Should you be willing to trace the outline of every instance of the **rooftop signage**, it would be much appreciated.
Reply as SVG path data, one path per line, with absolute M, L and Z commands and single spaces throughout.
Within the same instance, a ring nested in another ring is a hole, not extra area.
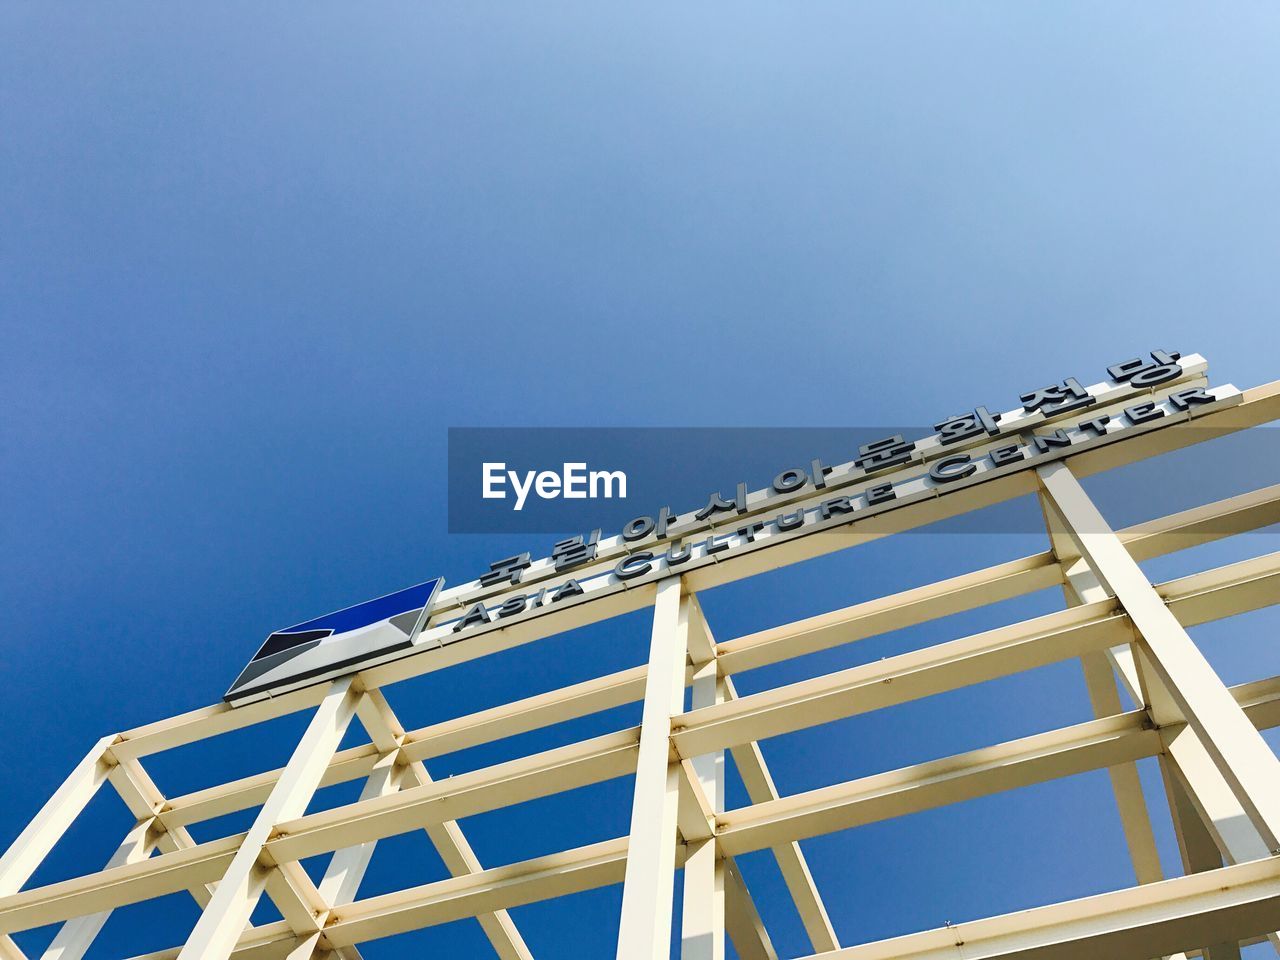
M 356 669 L 361 665 L 408 650 L 426 622 L 433 601 L 443 581 L 440 577 L 273 632 L 243 670 L 225 696 L 228 701 L 237 702 L 250 698 L 257 699 L 286 687 L 291 689 Z
M 860 447 L 856 459 L 832 467 L 816 459 L 781 470 L 768 488 L 750 491 L 740 482 L 732 492 L 712 491 L 703 507 L 677 515 L 665 506 L 629 521 L 617 534 L 602 539 L 600 529 L 555 543 L 548 557 L 535 561 L 528 552 L 498 560 L 477 580 L 438 594 L 440 579 L 272 634 L 223 699 L 236 706 L 406 656 L 418 655 L 572 605 L 616 595 L 619 591 L 824 532 L 844 530 L 864 519 L 1103 445 L 1136 436 L 1241 402 L 1243 394 L 1232 385 L 1208 387 L 1203 357 L 1154 351 L 1146 358 L 1135 358 L 1106 368 L 1109 379 L 1086 388 L 1073 378 L 1021 395 L 1021 406 L 999 414 L 980 406 L 937 422 L 934 434 L 913 441 L 897 435 Z

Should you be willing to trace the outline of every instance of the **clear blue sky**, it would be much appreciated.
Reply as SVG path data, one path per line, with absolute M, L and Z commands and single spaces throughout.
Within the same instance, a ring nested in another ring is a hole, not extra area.
M 544 547 L 547 539 L 446 535 L 445 443 L 447 426 L 816 425 L 919 423 L 1156 347 L 1204 352 L 1216 377 L 1245 387 L 1280 378 L 1273 337 L 1280 300 L 1280 114 L 1275 105 L 1280 16 L 1274 4 L 646 4 L 64 4 L 15 0 L 0 7 L 0 401 L 0 587 L 4 609 L 0 841 L 7 844 L 97 736 L 215 701 L 268 630 L 438 574 L 461 583 L 510 547 Z M 1104 773 L 815 840 L 805 847 L 842 939 L 853 943 L 1133 883 Z M 787 793 L 1086 718 L 1079 669 L 1067 664 L 919 704 L 785 737 L 764 746 Z M 705 603 L 722 638 L 1044 548 L 1039 538 L 947 535 L 873 546 L 806 568 L 714 592 Z M 413 727 L 642 660 L 648 625 L 630 618 L 390 692 Z M 624 832 L 629 783 L 621 781 L 464 824 L 489 866 Z M 617 887 L 513 913 L 538 958 L 611 956 Z M 298 717 L 263 734 L 153 761 L 153 775 L 170 795 L 282 763 Z M 741 679 L 751 690 L 1051 609 L 1062 600 L 1046 594 Z M 114 915 L 91 957 L 119 957 L 180 943 L 195 915 L 186 895 Z M 1266 613 L 1195 631 L 1229 683 L 1280 673 Z M 127 824 L 122 806 L 104 794 L 35 879 L 42 883 L 98 868 Z M 444 875 L 423 837 L 384 843 L 363 894 Z M 628 710 L 440 761 L 437 776 L 635 721 Z M 781 954 L 799 956 L 808 946 L 765 855 L 745 864 Z M 487 955 L 472 921 L 368 946 L 370 960 L 426 948 Z M 1275 547 L 1257 537 L 1150 566 L 1161 578 Z M 1157 823 L 1169 870 L 1179 870 L 1166 817 Z M 201 839 L 243 828 L 236 818 L 196 832 Z M 53 932 L 18 938 L 36 956 Z

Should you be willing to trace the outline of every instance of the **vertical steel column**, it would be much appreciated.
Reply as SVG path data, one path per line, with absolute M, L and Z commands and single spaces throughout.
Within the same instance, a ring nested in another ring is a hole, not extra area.
M 1184 868 L 1189 873 L 1217 869 L 1225 863 L 1233 864 L 1266 857 L 1269 851 L 1263 839 L 1193 727 L 1183 724 L 1160 729 L 1164 752 L 1158 757 Z M 1140 651 L 1134 665 L 1146 702 L 1150 703 L 1153 717 L 1177 715 L 1177 708 L 1168 692 L 1154 675 L 1146 655 Z M 1238 949 L 1229 943 L 1209 947 L 1208 960 L 1230 960 L 1238 955 Z M 1267 936 L 1273 947 L 1280 954 L 1280 934 L 1272 930 Z
M 406 732 L 380 688 L 367 689 L 357 707 L 357 714 L 377 748 L 384 753 L 394 752 L 398 755 Z M 429 824 L 423 828 L 451 875 L 456 877 L 480 872 L 483 868 L 457 822 L 452 819 Z M 532 955 L 507 910 L 479 913 L 476 918 L 500 960 L 532 960 Z M 421 761 L 411 761 L 401 766 L 396 789 L 427 785 L 434 781 Z
M 178 960 L 226 960 L 231 954 L 242 931 L 265 888 L 269 870 L 259 863 L 259 856 L 277 823 L 303 814 L 354 714 L 359 695 L 352 688 L 353 678 L 349 676 L 334 681 L 253 824 L 178 956 Z
M 689 607 L 682 595 L 682 582 L 678 576 L 662 580 L 657 586 L 639 745 L 617 952 L 617 960 L 667 960 L 670 950 L 679 793 L 679 765 L 670 762 L 671 718 L 683 709 Z
M 708 837 L 693 842 L 686 838 L 687 849 L 684 868 L 681 960 L 725 960 L 725 863 L 720 856 L 712 822 Z M 720 750 L 693 758 L 691 765 L 696 776 L 695 783 L 702 791 L 712 813 L 721 813 L 724 808 L 724 752 Z M 713 652 L 711 658 L 695 666 L 691 696 L 691 709 L 714 705 L 724 700 L 725 685 L 718 675 L 718 665 Z
M 1222 857 L 1204 820 L 1194 807 L 1177 775 L 1174 764 L 1164 754 L 1159 760 L 1180 853 L 1186 875 L 1222 867 Z M 1204 949 L 1205 960 L 1240 960 L 1239 943 L 1229 941 L 1208 945 Z
M 8 896 L 20 890 L 70 825 L 93 797 L 115 763 L 108 749 L 118 739 L 114 734 L 100 739 L 68 776 L 64 782 L 13 842 L 0 860 L 0 897 Z
M 1140 883 L 1157 882 L 1163 877 L 1149 812 L 1136 763 L 1128 762 L 1111 766 L 1108 771 L 1136 879 Z M 1063 572 L 1063 593 L 1069 607 L 1089 603 L 1112 597 L 1070 537 L 1065 519 L 1046 495 L 1041 494 L 1040 501 L 1053 552 Z M 1080 661 L 1093 713 L 1098 718 L 1121 713 L 1122 707 L 1114 664 L 1118 656 L 1132 662 L 1132 653 L 1128 644 L 1108 651 L 1094 650 L 1081 655 Z
M 78 917 L 63 924 L 48 947 L 42 955 L 41 960 L 81 960 L 111 914 L 111 909 L 94 914 Z M 108 861 L 104 869 L 109 869 L 145 859 L 149 856 L 156 842 L 158 824 L 154 817 L 137 822 Z
M 322 902 L 332 907 L 348 904 L 354 900 L 376 846 L 376 841 L 369 841 L 341 849 L 333 853 L 318 888 Z M 371 771 L 359 796 L 359 800 L 366 800 L 396 792 L 404 769 L 397 766 L 398 747 L 381 755 Z
M 1140 884 L 1160 881 L 1163 876 L 1149 811 L 1136 763 L 1128 762 L 1109 767 L 1108 772 L 1136 879 Z M 1063 593 L 1069 607 L 1090 603 L 1113 597 L 1071 539 L 1065 519 L 1045 494 L 1040 494 L 1040 501 L 1054 554 L 1064 574 Z M 1093 713 L 1099 718 L 1123 712 L 1119 688 L 1127 666 L 1133 672 L 1134 703 L 1144 703 L 1139 693 L 1131 645 L 1126 644 L 1107 650 L 1093 650 L 1082 655 L 1080 660 Z M 1186 960 L 1185 953 L 1177 953 L 1164 960 Z M 1208 960 L 1231 960 L 1216 953 Z
M 1096 508 L 1066 464 L 1061 462 L 1037 468 L 1041 483 L 1097 577 L 1122 604 L 1140 638 L 1136 648 L 1153 721 L 1162 728 L 1185 720 L 1225 781 L 1270 852 L 1280 850 L 1280 762 Z
M 1267 848 L 1194 730 L 1181 722 L 1161 730 L 1165 750 L 1157 757 L 1185 873 L 1200 872 L 1250 860 L 1268 856 Z M 1151 714 L 1171 717 L 1178 713 L 1164 688 L 1157 682 L 1149 683 L 1139 676 L 1138 659 L 1128 644 L 1082 657 L 1095 709 L 1099 701 L 1094 697 L 1096 689 L 1107 689 L 1103 682 L 1118 678 L 1136 704 L 1151 704 Z M 1073 591 L 1085 590 L 1084 601 L 1110 596 L 1094 575 L 1086 559 L 1078 558 L 1066 572 Z M 1044 503 L 1047 521 L 1062 534 L 1065 522 L 1051 503 Z M 1211 960 L 1233 956 L 1233 946 L 1220 944 L 1211 948 Z M 1280 934 L 1269 933 L 1269 941 L 1280 953 Z M 1112 712 L 1118 712 L 1118 698 L 1112 686 L 1110 695 L 1117 703 Z M 1110 767 L 1113 781 L 1118 767 Z
M 1184 868 L 1189 873 L 1221 867 L 1223 857 L 1233 863 L 1268 855 L 1268 848 L 1257 826 L 1247 815 L 1218 760 L 1209 753 L 1196 726 L 1180 722 L 1187 716 L 1169 685 L 1154 664 L 1160 653 L 1181 669 L 1174 671 L 1198 687 L 1197 703 L 1211 702 L 1214 685 L 1227 691 L 1095 507 L 1066 464 L 1060 463 L 1037 469 L 1046 492 L 1041 497 L 1051 533 L 1065 534 L 1078 549 L 1070 552 L 1079 558 L 1068 568 L 1066 591 L 1083 601 L 1117 595 L 1115 586 L 1093 564 L 1097 553 L 1110 558 L 1110 576 L 1127 585 L 1128 599 L 1137 603 L 1138 617 L 1123 597 L 1119 598 L 1143 642 L 1106 652 L 1110 665 L 1099 651 L 1084 666 L 1095 711 L 1101 701 L 1097 694 L 1101 688 L 1117 699 L 1111 666 L 1115 667 L 1136 701 L 1146 705 L 1162 736 L 1166 751 L 1159 759 Z M 1110 770 L 1137 869 L 1138 859 L 1130 824 L 1137 821 L 1135 809 L 1127 817 L 1116 766 Z M 1239 960 L 1239 946 L 1231 941 L 1206 946 L 1207 960 Z M 1256 738 L 1262 739 L 1229 695 L 1225 694 Z M 1063 504 L 1074 504 L 1074 518 L 1068 514 Z M 1061 558 L 1059 536 L 1054 536 L 1054 548 Z M 1280 939 L 1272 932 L 1271 943 L 1280 950 Z M 1144 803 L 1143 818 L 1150 830 Z

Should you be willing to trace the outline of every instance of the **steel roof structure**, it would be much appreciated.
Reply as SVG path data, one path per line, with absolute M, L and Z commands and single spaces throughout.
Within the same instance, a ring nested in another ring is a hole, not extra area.
M 682 960 L 723 959 L 728 941 L 742 959 L 776 956 L 735 857 L 772 850 L 816 955 L 827 960 L 1174 957 L 1196 952 L 1221 960 L 1260 938 L 1280 942 L 1280 762 L 1258 730 L 1280 725 L 1280 676 L 1227 688 L 1191 639 L 1187 628 L 1280 602 L 1280 552 L 1153 584 L 1138 562 L 1280 521 L 1280 484 L 1124 529 L 1113 529 L 1083 488 L 1079 478 L 1280 418 L 1280 381 L 1248 390 L 1234 404 L 1194 410 L 1114 443 L 1063 450 L 1021 469 L 853 521 L 842 535 L 804 538 L 658 577 L 455 643 L 241 706 L 216 705 L 100 739 L 0 859 L 0 959 L 22 960 L 10 933 L 62 922 L 46 959 L 73 960 L 84 955 L 112 908 L 187 890 L 203 910 L 187 941 L 144 960 L 358 958 L 361 942 L 474 916 L 500 958 L 532 958 L 509 908 L 622 882 L 618 958 L 641 960 L 669 957 L 675 871 L 684 870 L 680 939 Z M 1137 887 L 866 944 L 840 943 L 797 841 L 1104 767 L 1110 773 Z M 779 795 L 758 743 L 768 738 L 1069 659 L 1082 663 L 1095 720 L 793 795 Z M 699 603 L 698 590 L 1026 495 L 1040 498 L 1051 550 L 751 634 L 718 640 Z M 627 670 L 418 729 L 404 730 L 383 691 L 400 681 L 646 606 L 653 610 L 648 662 Z M 482 867 L 457 822 L 467 817 L 598 782 L 635 775 L 630 835 L 504 866 Z M 1068 601 L 1060 611 L 746 696 L 734 690 L 736 673 L 1057 586 Z M 287 765 L 181 796 L 163 797 L 144 765 L 153 754 L 300 711 L 310 711 L 310 722 Z M 94 794 L 109 783 L 137 820 L 110 861 L 97 873 L 24 890 L 34 871 Z M 634 702 L 643 703 L 640 725 L 435 781 L 426 766 L 434 757 Z M 424 830 L 453 876 L 449 879 L 360 899 L 360 880 L 379 839 Z M 1165 879 L 1158 857 L 1147 803 L 1171 807 L 1186 875 Z M 259 807 L 246 833 L 197 844 L 189 825 Z M 316 789 L 352 780 L 364 783 L 359 801 L 308 814 Z M 738 768 L 752 803 L 725 810 L 725 754 Z M 1165 797 L 1145 797 L 1135 762 L 1155 756 L 1164 775 Z M 443 594 L 432 624 L 458 614 L 476 591 L 468 585 Z M 1159 400 L 1205 380 L 1196 372 L 1139 394 Z M 249 915 L 265 893 L 284 919 L 252 926 Z M 371 742 L 339 750 L 347 726 L 357 716 Z M 323 878 L 315 883 L 299 861 L 329 854 Z M 1120 414 L 1133 391 L 1090 410 Z M 830 492 L 810 490 L 796 501 L 814 505 Z M 1124 710 L 1122 689 L 1140 708 Z

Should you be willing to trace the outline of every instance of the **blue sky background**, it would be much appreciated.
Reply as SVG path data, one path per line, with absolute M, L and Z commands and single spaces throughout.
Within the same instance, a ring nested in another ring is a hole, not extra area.
M 1273 4 L 600 4 L 64 4 L 18 0 L 0 6 L 0 588 L 4 610 L 0 841 L 7 844 L 98 736 L 214 702 L 269 630 L 442 573 L 456 584 L 512 550 L 545 548 L 547 537 L 447 536 L 445 430 L 451 426 L 834 426 L 923 422 L 1160 346 L 1208 355 L 1215 378 L 1249 386 L 1276 379 L 1280 120 L 1275 103 L 1280 14 Z M 1133 883 L 1104 772 L 813 840 L 804 845 L 843 942 L 855 943 Z M 1080 670 L 1070 663 L 765 743 L 780 788 L 791 792 L 1086 719 Z M 907 536 L 713 592 L 703 599 L 721 639 L 1042 549 L 1043 537 Z M 390 690 L 405 725 L 418 726 L 641 661 L 649 628 L 639 615 Z M 622 780 L 464 823 L 481 861 L 490 866 L 625 832 L 630 781 Z M 168 795 L 281 764 L 305 717 L 148 762 Z M 1049 592 L 742 677 L 749 691 L 1058 608 Z M 617 887 L 513 911 L 537 957 L 611 957 Z M 1264 611 L 1194 631 L 1228 683 L 1279 674 L 1274 615 Z M 116 912 L 90 957 L 120 957 L 181 943 L 196 914 L 186 894 Z M 99 868 L 128 824 L 122 805 L 105 791 L 33 880 L 40 884 Z M 631 708 L 436 761 L 437 777 L 635 722 Z M 381 844 L 362 896 L 445 875 L 424 837 L 415 834 Z M 743 862 L 782 956 L 809 950 L 766 854 Z M 420 949 L 489 956 L 477 924 L 467 921 L 364 947 L 373 960 Z M 1157 580 L 1276 548 L 1263 534 L 1147 565 Z M 1092 484 L 1117 524 L 1144 518 L 1142 499 L 1105 481 Z M 1196 502 L 1195 465 L 1181 459 L 1160 480 Z M 1166 814 L 1156 813 L 1167 871 L 1180 871 Z M 200 840 L 244 828 L 243 816 L 195 829 Z M 1237 492 L 1278 478 L 1242 469 Z M 53 929 L 18 936 L 36 957 Z M 353 785 L 323 792 L 320 805 L 352 799 Z

